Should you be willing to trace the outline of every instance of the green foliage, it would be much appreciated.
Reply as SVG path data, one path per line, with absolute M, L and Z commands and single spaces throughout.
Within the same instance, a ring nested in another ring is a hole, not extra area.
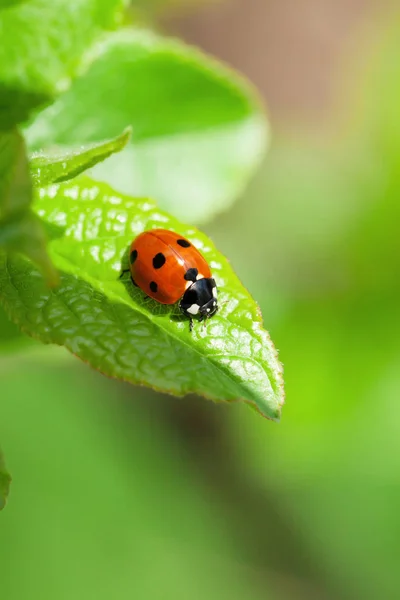
M 91 144 L 74 150 L 58 150 L 50 154 L 36 154 L 31 157 L 30 166 L 33 183 L 37 186 L 45 186 L 52 183 L 56 183 L 66 181 L 75 177 L 84 171 L 92 167 L 96 164 L 104 160 L 112 154 L 123 149 L 129 140 L 131 130 L 128 128 L 119 136 L 110 140 L 98 143 Z
M 97 184 L 81 177 L 70 183 L 41 189 L 35 204 L 36 212 L 51 225 L 60 225 L 65 228 L 65 235 L 49 243 L 49 254 L 60 272 L 61 284 L 56 290 L 48 290 L 32 265 L 18 257 L 2 259 L 0 271 L 0 297 L 7 311 L 23 330 L 47 343 L 64 345 L 75 354 L 105 374 L 179 395 L 195 392 L 217 401 L 244 400 L 256 406 L 261 414 L 278 420 L 283 397 L 280 365 L 268 336 L 261 326 L 261 318 L 256 305 L 234 274 L 227 260 L 219 254 L 207 237 L 191 227 L 186 227 L 160 210 L 149 199 L 135 199 L 120 195 L 104 184 Z M 227 302 L 204 330 L 200 324 L 190 334 L 187 319 L 179 314 L 177 307 L 164 306 L 144 296 L 141 290 L 133 287 L 129 277 L 122 281 L 118 276 L 126 265 L 126 255 L 132 239 L 142 231 L 159 225 L 176 230 L 191 240 L 202 252 L 210 264 L 221 292 L 221 302 Z
M 53 0 L 49 3 L 45 0 L 30 0 L 29 2 L 17 3 L 0 12 L 0 129 L 7 129 L 25 120 L 34 109 L 53 100 L 56 95 L 67 88 L 71 80 L 82 68 L 82 60 L 86 51 L 102 34 L 105 30 L 115 28 L 120 19 L 123 0 Z
M 280 365 L 253 301 L 206 238 L 194 230 L 187 230 L 205 249 L 205 253 L 213 262 L 228 303 L 204 334 L 202 328 L 189 337 L 186 324 L 175 315 L 140 298 L 127 282 L 117 280 L 123 255 L 133 236 L 159 218 L 177 228 L 182 226 L 147 200 L 135 200 L 84 178 L 68 185 L 59 185 L 92 168 L 94 178 L 111 183 L 118 191 L 135 196 L 151 196 L 176 217 L 182 216 L 192 223 L 205 221 L 231 204 L 258 165 L 266 145 L 267 126 L 259 100 L 251 86 L 232 71 L 180 42 L 167 40 L 149 32 L 127 28 L 115 33 L 118 26 L 127 25 L 129 0 L 0 0 L 0 295 L 3 308 L 0 313 L 1 353 L 23 345 L 8 317 L 34 339 L 63 345 L 104 373 L 178 394 L 196 391 L 217 400 L 244 399 L 270 418 L 279 418 L 282 397 Z M 26 146 L 34 153 L 29 162 Z M 111 155 L 125 148 L 116 159 Z
M 0 562 L 8 572 L 2 579 L 2 594 L 9 600 L 111 596 L 176 599 L 187 598 L 232 599 L 387 598 L 399 598 L 398 556 L 400 483 L 400 459 L 398 435 L 400 382 L 399 257 L 400 129 L 398 64 L 400 31 L 398 19 L 383 27 L 379 45 L 373 35 L 377 12 L 367 28 L 368 40 L 353 40 L 362 58 L 345 79 L 356 83 L 353 91 L 360 99 L 349 119 L 348 105 L 341 108 L 347 123 L 324 128 L 323 139 L 305 139 L 303 126 L 292 129 L 292 140 L 275 134 L 274 146 L 262 173 L 242 202 L 207 226 L 207 231 L 231 261 L 243 282 L 258 300 L 274 339 L 279 340 L 280 356 L 287 366 L 285 380 L 289 400 L 282 427 L 270 427 L 241 406 L 215 407 L 193 401 L 178 402 L 100 377 L 76 361 L 51 370 L 40 355 L 39 363 L 27 364 L 21 356 L 1 360 L 0 436 L 13 470 L 12 506 L 1 515 Z M 44 590 L 41 574 L 44 562 L 52 576 Z M 201 571 L 210 575 L 193 586 L 193 575 Z M 346 51 L 343 62 L 348 69 L 352 56 Z M 252 558 L 238 554 L 253 549 Z M 52 346 L 48 353 L 65 355 Z M 333 141 L 326 133 L 335 130 Z
M 0 447 L 0 510 L 2 510 L 6 503 L 9 492 L 9 487 L 11 482 L 11 478 L 9 474 L 6 469 L 3 456 Z
M 266 123 L 263 111 L 253 89 L 233 72 L 197 51 L 177 41 L 165 39 L 147 31 L 126 30 L 110 36 L 96 50 L 90 58 L 91 63 L 85 74 L 74 82 L 70 90 L 39 115 L 26 132 L 29 148 L 34 150 L 52 143 L 67 145 L 97 141 L 112 136 L 128 124 L 132 126 L 131 142 L 123 152 L 93 171 L 95 177 L 106 181 L 122 193 L 155 197 L 160 206 L 179 218 L 192 223 L 202 223 L 231 205 L 258 165 L 264 153 L 266 142 Z

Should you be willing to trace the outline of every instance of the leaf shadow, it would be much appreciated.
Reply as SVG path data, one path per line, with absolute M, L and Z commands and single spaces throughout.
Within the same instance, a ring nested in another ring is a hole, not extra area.
M 125 250 L 121 260 L 121 265 L 120 274 L 118 279 L 125 288 L 130 297 L 135 304 L 144 308 L 156 317 L 164 317 L 169 316 L 172 321 L 179 322 L 187 320 L 187 318 L 180 311 L 177 303 L 172 305 L 165 305 L 160 303 L 146 295 L 137 285 L 133 283 L 130 271 L 129 254 L 129 245 Z

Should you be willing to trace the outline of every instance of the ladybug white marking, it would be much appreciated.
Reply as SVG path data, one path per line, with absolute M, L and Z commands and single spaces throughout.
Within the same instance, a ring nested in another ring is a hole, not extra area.
M 197 315 L 199 312 L 200 306 L 197 304 L 192 304 L 187 310 L 187 312 L 193 315 Z

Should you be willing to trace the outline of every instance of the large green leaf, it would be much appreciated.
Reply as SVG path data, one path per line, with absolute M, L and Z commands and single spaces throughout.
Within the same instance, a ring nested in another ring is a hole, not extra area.
M 85 75 L 76 80 L 70 90 L 39 115 L 26 132 L 29 148 L 36 150 L 53 143 L 68 144 L 92 142 L 109 137 L 129 124 L 133 125 L 131 142 L 123 152 L 94 170 L 95 177 L 109 182 L 121 192 L 155 197 L 161 206 L 173 214 L 192 223 L 201 223 L 231 204 L 246 183 L 263 156 L 267 134 L 266 120 L 258 99 L 250 85 L 235 73 L 199 52 L 179 42 L 165 39 L 145 31 L 126 30 L 110 36 L 105 43 L 99 46 Z
M 17 3 L 0 12 L 0 129 L 6 129 L 28 117 L 30 110 L 53 99 L 55 95 L 68 87 L 71 79 L 82 66 L 82 58 L 87 49 L 101 36 L 103 31 L 114 28 L 119 21 L 125 0 L 38 0 L 30 0 L 29 2 Z
M 39 215 L 51 225 L 66 227 L 65 236 L 50 241 L 49 252 L 60 273 L 62 284 L 55 290 L 47 289 L 34 266 L 21 257 L 0 258 L 0 299 L 9 315 L 29 334 L 49 343 L 64 345 L 75 354 L 105 374 L 179 395 L 195 392 L 217 401 L 232 401 L 241 399 L 257 407 L 262 414 L 273 419 L 279 419 L 283 396 L 281 367 L 267 332 L 263 330 L 259 309 L 235 275 L 227 260 L 218 252 L 208 238 L 195 229 L 186 227 L 160 210 L 149 199 L 135 199 L 120 195 L 104 184 L 96 184 L 83 176 L 68 184 L 54 185 L 40 191 L 35 207 Z M 209 321 L 205 330 L 199 322 L 190 334 L 187 319 L 180 314 L 176 306 L 164 306 L 144 296 L 141 290 L 133 286 L 129 277 L 121 280 L 119 276 L 126 263 L 127 250 L 133 238 L 142 231 L 155 226 L 174 229 L 190 239 L 208 259 L 220 291 L 221 311 Z
M 103 161 L 112 154 L 122 150 L 129 140 L 130 134 L 130 127 L 120 135 L 110 140 L 92 144 L 74 149 L 57 149 L 53 152 L 44 154 L 42 153 L 37 153 L 32 156 L 30 162 L 31 175 L 35 186 L 41 186 L 66 181 L 75 177 L 84 171 Z
M 8 496 L 10 483 L 11 482 L 11 478 L 9 474 L 6 469 L 2 453 L 0 448 L 0 511 L 4 508 Z

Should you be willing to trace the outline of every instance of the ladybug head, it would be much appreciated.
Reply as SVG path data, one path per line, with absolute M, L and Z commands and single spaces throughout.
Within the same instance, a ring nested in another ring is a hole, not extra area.
M 200 321 L 210 317 L 216 313 L 218 309 L 217 298 L 217 290 L 215 280 L 212 278 L 200 278 L 202 279 L 195 280 L 187 289 L 182 297 L 179 305 L 182 312 L 191 319 L 193 316 L 200 315 Z

